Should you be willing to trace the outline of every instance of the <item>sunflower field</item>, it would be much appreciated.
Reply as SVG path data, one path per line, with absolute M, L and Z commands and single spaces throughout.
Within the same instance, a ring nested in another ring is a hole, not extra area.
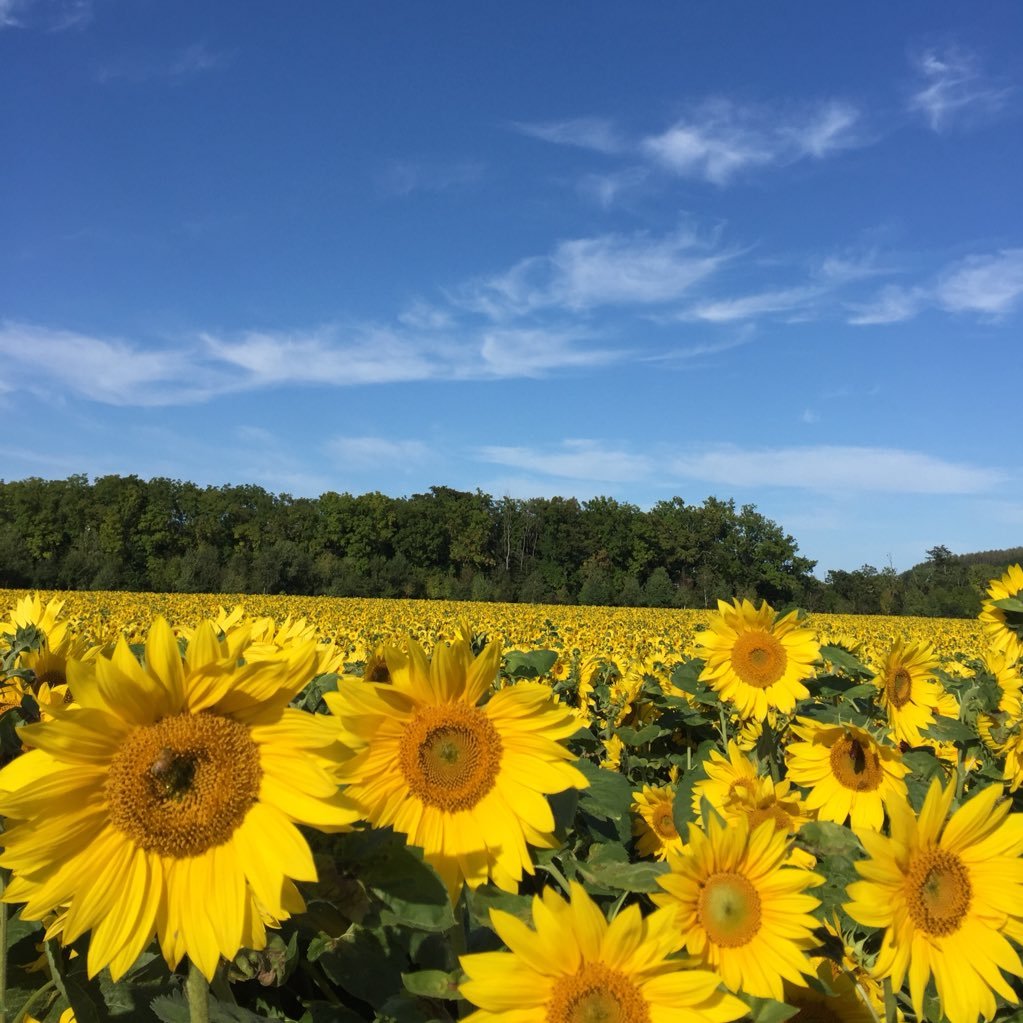
M 734 599 L 709 612 L 317 598 L 179 596 L 112 593 L 3 593 L 0 707 L 0 1021 L 299 1021 L 303 1023 L 727 1023 L 735 1019 L 863 1022 L 1017 1020 L 1023 984 L 1023 568 L 992 580 L 978 621 L 810 615 Z

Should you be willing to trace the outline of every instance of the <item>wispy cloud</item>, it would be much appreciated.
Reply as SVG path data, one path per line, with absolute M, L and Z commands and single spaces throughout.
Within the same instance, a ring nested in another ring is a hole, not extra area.
M 955 463 L 920 452 L 891 448 L 821 445 L 774 448 L 745 448 L 734 445 L 716 445 L 680 450 L 663 444 L 655 451 L 633 452 L 628 445 L 576 438 L 552 447 L 485 447 L 478 450 L 479 459 L 545 476 L 594 482 L 654 482 L 670 486 L 692 480 L 739 489 L 792 488 L 831 494 L 838 492 L 945 494 L 973 494 L 994 491 L 1007 477 L 998 469 Z M 817 420 L 810 411 L 802 417 L 808 424 Z
M 0 0 L 0 30 L 7 28 L 33 28 L 54 32 L 83 27 L 91 21 L 93 14 L 92 0 Z
M 1000 470 L 954 463 L 919 452 L 885 448 L 827 445 L 804 447 L 745 449 L 728 445 L 680 455 L 668 462 L 667 474 L 735 487 L 792 487 L 826 492 L 855 491 L 936 494 L 971 494 L 993 490 L 1007 478 Z
M 958 125 L 970 125 L 977 119 L 997 113 L 1006 103 L 1012 90 L 1007 86 L 995 82 L 984 73 L 979 58 L 973 53 L 954 47 L 942 50 L 928 49 L 913 55 L 910 59 L 919 82 L 909 99 L 909 108 L 924 116 L 932 130 L 941 132 Z
M 898 285 L 885 285 L 871 301 L 864 303 L 850 303 L 848 307 L 851 312 L 847 322 L 854 325 L 878 325 L 902 322 L 914 318 L 928 300 L 927 291 L 918 287 L 906 287 Z
M 606 364 L 622 357 L 623 353 L 599 344 L 579 329 L 499 329 L 426 335 L 374 325 L 344 329 L 333 325 L 303 332 L 248 331 L 228 336 L 205 333 L 161 345 L 106 338 L 29 324 L 0 321 L 0 354 L 5 360 L 7 386 L 32 393 L 45 391 L 68 394 L 111 405 L 134 406 L 168 406 L 201 403 L 221 395 L 286 386 L 360 386 L 436 379 L 471 380 L 538 377 L 566 369 Z
M 401 439 L 397 440 L 376 436 L 337 436 L 326 441 L 323 447 L 326 454 L 339 467 L 348 469 L 377 468 L 382 466 L 395 467 L 418 467 L 433 454 L 430 448 L 421 441 L 413 439 Z
M 566 479 L 607 482 L 633 482 L 648 478 L 653 468 L 653 461 L 647 456 L 630 452 L 621 447 L 610 447 L 597 441 L 582 439 L 568 439 L 553 449 L 539 449 L 515 446 L 486 446 L 477 450 L 478 458 L 487 462 Z
M 756 318 L 767 314 L 788 313 L 807 308 L 808 304 L 822 294 L 822 288 L 808 286 L 794 287 L 764 291 L 748 295 L 699 303 L 685 313 L 685 317 L 713 323 L 728 323 Z
M 1004 249 L 995 254 L 970 256 L 948 270 L 939 280 L 935 290 L 938 303 L 945 309 L 955 312 L 975 312 L 997 317 L 1007 314 L 1015 308 L 1023 292 L 1023 248 Z
M 848 305 L 852 313 L 847 322 L 857 325 L 889 324 L 909 320 L 928 307 L 936 307 L 952 313 L 973 313 L 993 319 L 1005 317 L 1016 309 L 1023 295 L 1023 248 L 1003 249 L 995 253 L 971 255 L 947 267 L 930 283 L 917 286 L 886 285 L 871 302 Z
M 513 122 L 513 128 L 523 134 L 551 143 L 583 148 L 610 154 L 622 152 L 626 148 L 626 144 L 618 129 L 610 120 L 601 118 L 577 118 L 561 120 L 540 122 Z
M 170 52 L 127 55 L 101 65 L 95 73 L 101 82 L 120 80 L 140 82 L 156 79 L 180 80 L 224 67 L 229 63 L 231 56 L 227 51 L 214 51 L 205 41 L 199 41 Z
M 417 192 L 441 192 L 474 184 L 482 178 L 485 171 L 485 164 L 479 161 L 442 162 L 415 160 L 392 160 L 387 162 L 379 179 L 379 187 L 384 194 L 405 197 Z
M 650 158 L 665 169 L 680 176 L 703 179 L 718 185 L 726 185 L 741 172 L 771 165 L 784 165 L 809 157 L 820 159 L 836 151 L 862 144 L 862 136 L 857 130 L 860 114 L 853 105 L 833 100 L 798 112 L 779 114 L 765 108 L 743 106 L 719 98 L 704 104 L 660 134 L 644 138 L 639 147 Z
M 689 231 L 680 230 L 666 236 L 653 237 L 646 233 L 628 235 L 612 234 L 562 241 L 550 255 L 527 258 L 502 274 L 470 284 L 453 298 L 458 304 L 496 319 L 557 307 L 579 313 L 599 306 L 659 304 L 677 300 L 698 282 L 710 276 L 731 256 Z

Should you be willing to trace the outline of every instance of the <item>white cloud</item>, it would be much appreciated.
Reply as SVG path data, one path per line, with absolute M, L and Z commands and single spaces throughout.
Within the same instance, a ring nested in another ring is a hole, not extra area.
M 822 158 L 837 150 L 863 144 L 855 131 L 860 113 L 850 104 L 833 100 L 798 112 L 775 113 L 766 108 L 744 107 L 726 100 L 716 100 L 704 104 L 661 134 L 648 137 L 641 142 L 641 148 L 655 163 L 680 176 L 704 179 L 723 186 L 742 171 L 777 164 L 788 164 L 807 157 Z
M 910 287 L 891 285 L 884 287 L 870 303 L 847 305 L 853 314 L 847 322 L 857 325 L 872 325 L 902 322 L 912 318 L 929 305 L 954 313 L 975 313 L 994 318 L 1004 317 L 1016 308 L 1023 293 L 1023 248 L 1001 250 L 992 254 L 973 254 L 944 269 L 930 284 Z
M 848 307 L 852 313 L 847 322 L 854 325 L 876 325 L 903 322 L 916 316 L 926 303 L 928 298 L 927 293 L 924 289 L 916 287 L 909 288 L 897 285 L 888 285 L 881 290 L 872 302 L 857 304 L 850 303 Z
M 440 192 L 473 184 L 481 179 L 486 166 L 480 161 L 434 162 L 419 160 L 391 160 L 385 166 L 379 182 L 381 189 L 385 194 L 404 197 L 416 192 Z
M 1004 106 L 1011 92 L 1009 88 L 995 84 L 983 73 L 977 56 L 953 46 L 943 51 L 929 49 L 912 57 L 911 61 L 919 79 L 918 87 L 909 100 L 909 109 L 923 114 L 932 130 L 941 132 L 955 125 L 969 125 L 974 119 L 995 113 Z
M 681 230 L 657 239 L 645 233 L 629 235 L 612 234 L 564 241 L 549 255 L 525 259 L 506 272 L 469 286 L 454 299 L 465 307 L 497 319 L 553 307 L 579 312 L 604 305 L 657 304 L 678 299 L 697 283 L 714 273 L 731 254 L 713 251 L 689 231 Z
M 376 468 L 382 465 L 413 467 L 419 468 L 425 460 L 433 456 L 430 447 L 418 440 L 396 440 L 373 436 L 338 436 L 328 440 L 324 445 L 325 452 L 338 466 L 349 469 L 362 468 Z
M 686 317 L 714 323 L 727 323 L 750 319 L 767 314 L 789 312 L 805 308 L 809 302 L 820 296 L 822 289 L 806 286 L 766 291 L 730 299 L 723 299 L 701 303 L 687 310 Z
M 936 290 L 937 301 L 945 309 L 955 312 L 967 311 L 999 316 L 1010 313 L 1023 293 L 1023 248 L 1003 250 L 993 255 L 972 255 L 948 270 L 939 280 Z
M 576 330 L 522 329 L 494 329 L 483 332 L 480 349 L 485 371 L 499 377 L 539 376 L 556 369 L 606 364 L 620 358 L 623 353 L 609 349 L 579 348 L 574 344 L 584 336 Z
M 976 494 L 994 490 L 1007 478 L 1001 470 L 955 463 L 925 453 L 891 448 L 823 445 L 747 449 L 734 445 L 717 445 L 682 450 L 666 444 L 638 453 L 625 446 L 585 438 L 563 441 L 559 447 L 491 446 L 480 448 L 478 454 L 482 460 L 551 477 L 598 482 L 622 483 L 649 482 L 670 486 L 692 480 L 739 489 L 792 488 L 831 494 L 846 492 L 922 494 Z
M 622 151 L 626 146 L 611 120 L 599 118 L 576 118 L 546 122 L 515 122 L 512 127 L 523 134 L 552 143 L 588 149 L 610 154 Z
M 0 30 L 7 28 L 19 26 L 21 23 L 17 15 L 18 10 L 23 6 L 22 0 L 0 0 Z
M 649 457 L 632 453 L 619 447 L 607 447 L 596 441 L 581 439 L 567 439 L 555 450 L 541 450 L 517 446 L 486 446 L 478 449 L 478 456 L 484 461 L 510 467 L 567 479 L 606 482 L 633 482 L 648 478 L 653 468 L 653 463 Z
M 91 0 L 0 0 L 0 30 L 7 28 L 30 28 L 43 29 L 53 32 L 84 26 L 91 20 L 93 12 Z
M 182 79 L 221 68 L 229 62 L 231 56 L 225 52 L 212 50 L 204 41 L 198 41 L 173 51 L 156 54 L 152 53 L 127 55 L 101 65 L 97 71 L 97 78 L 102 82 L 121 80 L 132 82 L 140 82 L 156 79 Z
M 1000 470 L 953 463 L 921 452 L 882 448 L 822 445 L 818 446 L 768 449 L 744 449 L 733 446 L 722 446 L 675 457 L 666 464 L 667 474 L 735 487 L 793 487 L 825 492 L 859 491 L 934 494 L 970 494 L 992 490 L 1006 478 Z
M 195 347 L 150 349 L 119 339 L 108 340 L 66 330 L 58 330 L 4 320 L 0 325 L 0 351 L 5 357 L 9 381 L 28 391 L 53 390 L 55 384 L 95 401 L 117 405 L 173 405 L 201 401 L 231 388 L 229 377 L 213 372 L 196 375 L 194 369 L 198 353 Z
M 645 167 L 630 167 L 621 171 L 604 174 L 590 173 L 584 175 L 578 182 L 578 189 L 582 195 L 594 201 L 604 209 L 608 209 L 642 187 L 649 177 L 649 170 Z

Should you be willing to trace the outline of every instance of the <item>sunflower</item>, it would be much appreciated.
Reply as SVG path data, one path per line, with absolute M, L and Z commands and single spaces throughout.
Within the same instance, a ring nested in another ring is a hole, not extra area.
M 69 943 L 91 929 L 87 971 L 92 976 L 108 964 L 115 980 L 128 970 L 155 934 L 171 969 L 186 955 L 210 979 L 220 956 L 232 958 L 241 947 L 262 948 L 266 941 L 264 919 L 280 920 L 305 907 L 293 880 L 316 879 L 312 856 L 295 823 L 342 831 L 359 815 L 341 794 L 332 773 L 344 752 L 312 717 L 287 705 L 307 681 L 316 655 L 307 645 L 240 666 L 210 622 L 199 625 L 182 658 L 174 633 L 161 617 L 149 628 L 142 665 L 122 637 L 110 655 L 68 663 L 76 704 L 52 711 L 54 720 L 22 728 L 21 736 L 33 749 L 0 771 L 0 812 L 8 818 L 0 864 L 14 872 L 3 901 L 24 903 L 22 918 L 38 921 L 54 910 L 60 914 L 47 933 Z
M 98 648 L 90 648 L 86 642 L 74 636 L 67 621 L 60 618 L 65 601 L 53 598 L 44 606 L 37 595 L 22 598 L 10 612 L 8 620 L 0 625 L 0 633 L 14 634 L 20 629 L 35 627 L 40 635 L 40 642 L 35 649 L 22 650 L 18 656 L 17 667 L 32 670 L 34 679 L 23 688 L 35 694 L 40 685 L 67 686 L 67 662 L 71 659 L 82 659 L 97 654 Z
M 776 619 L 774 610 L 764 601 L 758 610 L 746 599 L 730 604 L 718 600 L 718 614 L 711 616 L 708 629 L 699 635 L 700 654 L 706 661 L 700 676 L 725 700 L 734 704 L 741 717 L 763 720 L 771 707 L 790 714 L 797 702 L 810 696 L 802 681 L 813 675 L 813 664 L 819 657 L 819 644 L 811 631 L 800 627 L 796 611 Z
M 993 645 L 1007 654 L 1012 661 L 1023 659 L 1023 610 L 1001 608 L 995 604 L 999 601 L 1023 599 L 1023 567 L 1015 563 L 1001 578 L 989 580 L 988 599 L 984 601 L 978 618 Z
M 893 988 L 900 990 L 908 972 L 911 1002 L 918 1019 L 922 1019 L 925 987 L 933 974 L 942 1008 L 950 1023 L 975 1023 L 979 1015 L 989 1020 L 996 1011 L 995 993 L 1014 1004 L 1018 998 L 999 970 L 1023 977 L 1023 966 L 1007 938 L 1019 942 L 1023 930 L 1023 815 L 1009 815 L 1010 801 L 1000 801 L 1001 786 L 990 786 L 977 793 L 948 818 L 955 790 L 954 783 L 943 788 L 936 779 L 930 786 L 918 819 L 907 802 L 890 806 L 891 838 L 866 827 L 855 831 L 870 858 L 854 863 L 863 879 L 848 885 L 849 902 L 843 907 L 853 919 L 868 927 L 886 928 L 873 973 L 880 978 L 891 977 Z
M 729 740 L 727 747 L 727 758 L 714 748 L 702 765 L 708 778 L 697 781 L 693 787 L 692 810 L 698 820 L 702 819 L 702 803 L 704 798 L 716 809 L 720 811 L 731 802 L 737 787 L 754 782 L 760 773 L 755 761 L 744 754 L 737 741 Z
M 500 888 L 516 892 L 523 871 L 534 872 L 526 842 L 545 848 L 555 847 L 554 820 L 546 795 L 589 785 L 584 775 L 568 762 L 576 758 L 561 742 L 576 731 L 579 723 L 569 708 L 556 704 L 547 685 L 523 682 L 503 688 L 481 703 L 491 691 L 501 659 L 501 643 L 491 642 L 475 657 L 464 639 L 436 646 L 430 660 L 418 643 L 409 640 L 407 656 L 392 647 L 384 648 L 391 682 L 385 685 L 353 680 L 337 692 L 323 697 L 346 735 L 356 736 L 361 748 L 341 774 L 364 817 L 377 827 L 391 826 L 418 847 L 442 877 L 455 903 L 463 880 L 473 889 L 491 877 Z
M 820 961 L 817 966 L 815 978 L 806 986 L 797 986 L 787 982 L 784 986 L 784 1002 L 798 1010 L 798 1023 L 876 1023 L 877 1018 L 853 979 L 844 972 L 834 973 L 827 961 Z
M 633 834 L 637 837 L 636 848 L 640 856 L 654 856 L 659 860 L 666 860 L 669 850 L 680 852 L 684 845 L 674 823 L 673 810 L 675 791 L 674 786 L 644 786 L 642 790 L 633 794 L 632 812 L 638 816 L 633 825 Z
M 933 724 L 935 712 L 948 711 L 957 714 L 958 704 L 954 709 L 948 702 L 949 696 L 935 676 L 939 661 L 933 645 L 926 641 L 910 642 L 900 639 L 895 641 L 880 666 L 874 682 L 879 688 L 879 698 L 895 740 L 911 746 L 918 746 L 926 742 L 921 732 Z
M 582 886 L 572 882 L 569 902 L 550 889 L 532 899 L 532 927 L 508 913 L 491 909 L 492 926 L 510 951 L 477 953 L 460 957 L 461 966 L 468 978 L 460 986 L 460 994 L 479 1009 L 467 1018 L 467 1023 L 517 1023 L 546 1020 L 550 1023 L 583 1023 L 605 1021 L 620 1023 L 727 1023 L 749 1013 L 746 1004 L 720 989 L 720 978 L 710 971 L 690 967 L 688 962 L 667 957 L 680 946 L 670 913 L 661 910 L 644 919 L 635 904 L 625 908 L 609 923 Z
M 791 743 L 786 750 L 787 775 L 795 783 L 811 790 L 806 802 L 808 808 L 817 812 L 818 819 L 844 824 L 851 816 L 852 828 L 869 827 L 880 830 L 884 819 L 884 807 L 894 802 L 905 802 L 907 791 L 903 778 L 909 772 L 898 751 L 877 741 L 867 731 L 852 725 L 832 725 L 801 717 L 792 726 L 792 730 L 802 741 Z
M 806 954 L 817 943 L 811 931 L 819 924 L 812 915 L 820 901 L 805 893 L 805 889 L 823 883 L 824 878 L 802 867 L 787 865 L 789 854 L 787 837 L 766 820 L 751 832 L 746 818 L 729 822 L 708 821 L 706 831 L 690 827 L 688 847 L 683 854 L 669 857 L 671 872 L 657 879 L 664 892 L 652 895 L 655 904 L 672 910 L 685 949 L 718 972 L 731 990 L 759 997 L 783 1000 L 783 979 L 800 986 L 814 970 Z

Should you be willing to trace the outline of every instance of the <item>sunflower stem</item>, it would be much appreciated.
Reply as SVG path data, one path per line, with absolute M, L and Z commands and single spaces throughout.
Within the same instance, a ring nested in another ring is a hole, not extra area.
M 892 986 L 891 976 L 883 978 L 883 987 L 885 1014 L 886 1023 L 897 1023 L 897 1012 L 895 995 Z
M 7 1009 L 6 1004 L 8 955 L 7 950 L 8 912 L 6 903 L 0 902 L 0 1023 L 7 1023 Z M 6 874 L 0 871 L 0 895 L 1 897 L 6 886 Z
M 724 704 L 722 702 L 719 706 L 719 725 L 723 747 L 727 752 L 728 742 L 728 735 L 727 716 Z
M 190 960 L 186 986 L 189 1011 L 189 1016 L 191 1023 L 209 1023 L 210 1018 L 209 1001 L 209 985 L 206 978 L 195 964 Z
M 25 1002 L 14 1018 L 13 1023 L 21 1023 L 28 1018 L 31 1012 L 35 1007 L 39 1003 L 47 996 L 51 1001 L 55 990 L 56 986 L 53 980 L 48 980 L 42 987 L 33 992 Z

